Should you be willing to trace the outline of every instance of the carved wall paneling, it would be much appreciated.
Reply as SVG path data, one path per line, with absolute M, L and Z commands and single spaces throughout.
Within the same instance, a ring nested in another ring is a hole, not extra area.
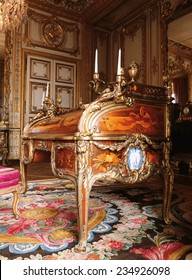
M 74 82 L 74 72 L 75 70 L 73 65 L 65 64 L 56 63 L 56 82 L 59 82 L 73 84 Z
M 23 63 L 22 50 L 22 29 L 21 27 L 11 32 L 7 32 L 5 38 L 6 38 L 5 65 L 5 88 L 4 86 L 5 92 L 5 105 L 7 112 L 7 121 L 9 125 L 9 152 L 8 159 L 18 159 L 20 156 L 20 128 L 22 112 L 22 92 L 23 88 L 22 81 L 22 73 L 23 75 L 22 68 Z
M 111 80 L 115 80 L 117 74 L 117 70 L 118 54 L 118 49 L 123 46 L 124 46 L 124 38 L 120 30 L 115 30 L 111 35 L 111 58 L 112 62 L 111 67 Z M 122 66 L 124 66 L 124 57 L 123 48 L 122 51 Z
M 124 60 L 125 66 L 124 64 L 125 69 L 127 69 L 132 60 L 136 61 L 138 65 L 139 69 L 139 73 L 138 80 L 143 83 L 146 83 L 146 48 L 147 43 L 146 42 L 146 22 L 147 18 L 146 15 L 142 15 L 142 16 L 129 23 L 122 27 L 122 32 L 124 36 Z
M 9 131 L 8 127 L 1 127 L 0 125 L 0 163 L 4 165 L 7 163 L 7 159 L 9 150 L 8 144 L 9 142 L 8 138 L 9 140 Z
M 152 7 L 150 11 L 150 29 L 149 27 L 150 32 L 148 35 L 150 39 L 150 47 L 146 49 L 149 52 L 150 62 L 147 70 L 149 83 L 152 84 L 158 84 L 161 79 L 160 65 L 160 61 L 161 59 L 159 45 L 160 47 L 160 30 L 159 26 L 160 18 L 160 5 L 158 4 Z
M 98 66 L 99 78 L 106 83 L 111 81 L 114 77 L 114 73 L 111 73 L 111 67 L 113 60 L 114 62 L 114 58 L 115 57 L 111 58 L 111 50 L 110 41 L 111 35 L 109 31 L 103 30 L 99 28 L 94 28 L 94 45 L 93 49 L 94 49 L 92 57 L 92 61 L 96 62 L 95 61 L 95 51 L 97 48 L 98 52 Z M 95 100 L 98 97 L 95 92 L 90 90 L 91 99 L 89 100 L 91 101 Z M 93 62 L 92 69 L 92 73 L 94 73 L 94 64 Z
M 12 129 L 9 129 L 9 159 L 19 159 L 20 157 L 20 153 L 21 137 L 21 133 L 20 129 L 16 128 Z
M 4 103 L 4 59 L 0 59 L 0 107 L 2 110 Z M 3 117 L 3 113 L 1 109 L 0 113 L 1 111 L 0 117 L 0 121 L 1 121 Z
M 9 119 L 9 103 L 11 91 L 10 79 L 11 67 L 11 60 L 13 45 L 13 39 L 9 30 L 5 35 L 5 47 L 4 66 L 4 99 L 5 115 L 5 119 L 7 122 L 11 121 Z
M 55 102 L 59 104 L 64 108 L 74 108 L 75 106 L 75 96 L 74 87 L 64 86 L 57 85 L 55 90 L 56 94 L 55 98 Z
M 83 24 L 82 27 L 82 43 L 81 56 L 84 60 L 82 64 L 81 65 L 79 76 L 82 82 L 79 89 L 79 100 L 85 102 L 83 103 L 87 103 L 91 102 L 92 95 L 91 97 L 91 95 L 89 83 L 92 79 L 93 70 L 94 66 L 93 58 L 94 54 L 94 47 L 93 38 L 94 34 L 92 25 L 87 24 Z
M 110 57 L 110 43 L 109 45 L 110 38 L 110 33 L 104 30 L 99 30 L 99 28 L 96 32 L 96 46 L 98 49 L 99 54 L 98 58 L 99 70 L 100 78 L 105 81 L 109 81 L 110 79 L 111 60 Z
M 30 82 L 29 87 L 29 102 L 26 102 L 26 106 L 29 107 L 29 115 L 30 114 L 37 114 L 39 110 L 43 103 L 44 97 L 44 92 L 46 92 L 46 84 L 42 83 Z M 28 113 L 28 110 L 26 110 L 27 111 Z
M 32 118 L 38 113 L 40 109 L 43 105 L 44 98 L 49 96 L 57 105 L 57 103 L 66 108 L 73 108 L 77 107 L 76 101 L 79 99 L 74 95 L 77 91 L 77 63 L 74 61 L 66 60 L 62 58 L 54 57 L 50 58 L 47 56 L 39 53 L 37 54 L 33 54 L 26 52 L 26 67 L 27 65 L 26 74 L 26 88 L 24 97 L 26 101 L 25 106 L 27 107 L 23 110 L 26 112 L 24 123 L 28 122 Z
M 50 81 L 50 62 L 48 61 L 41 60 L 35 59 L 31 59 L 30 64 L 31 69 L 30 70 L 30 78 L 39 79 L 44 79 L 48 81 L 49 79 Z
M 32 10 L 28 11 L 29 20 L 25 27 L 24 37 L 24 41 L 27 47 L 37 47 L 49 49 L 56 51 L 64 52 L 65 53 L 76 57 L 79 56 L 80 52 L 79 38 L 80 34 L 80 26 L 75 22 L 65 21 L 58 18 L 53 15 L 47 15 L 38 13 Z

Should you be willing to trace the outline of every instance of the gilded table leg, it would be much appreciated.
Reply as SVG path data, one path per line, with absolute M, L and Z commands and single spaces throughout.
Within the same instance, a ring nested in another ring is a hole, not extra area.
M 21 194 L 16 191 L 14 191 L 13 194 L 14 197 L 13 202 L 13 211 L 15 215 L 16 219 L 18 219 L 19 215 L 18 209 L 18 205 Z
M 171 167 L 169 169 L 165 171 L 164 178 L 164 191 L 163 208 L 163 218 L 166 224 L 167 222 L 167 224 L 171 223 L 171 221 L 169 217 L 169 214 L 171 210 L 171 201 L 173 189 L 174 177 L 174 173 Z
M 81 185 L 79 185 L 77 189 L 77 213 L 78 233 L 78 243 L 75 249 L 78 253 L 82 253 L 86 252 L 87 241 L 88 235 L 88 212 L 89 196 L 89 192 L 87 187 L 83 184 Z
M 77 187 L 76 192 L 77 208 L 78 236 L 78 244 L 75 248 L 77 252 L 82 253 L 86 251 L 87 240 L 88 234 L 88 211 L 89 199 L 89 195 L 91 188 L 91 186 L 89 186 L 90 178 L 89 170 L 88 166 L 89 158 L 89 145 L 87 141 L 81 140 L 83 141 L 77 141 L 76 149 L 77 153 Z
M 164 149 L 164 156 L 163 169 L 164 175 L 163 173 L 164 179 L 164 191 L 163 210 L 163 218 L 166 224 L 167 222 L 167 224 L 171 223 L 171 221 L 169 217 L 171 202 L 172 194 L 173 190 L 174 178 L 174 174 L 172 166 L 170 161 L 170 157 L 171 143 L 169 138 L 167 138 L 167 142 L 165 142 Z
M 20 166 L 21 180 L 21 188 L 20 192 L 23 193 L 25 193 L 27 190 L 27 164 L 24 163 L 22 159 L 20 162 Z

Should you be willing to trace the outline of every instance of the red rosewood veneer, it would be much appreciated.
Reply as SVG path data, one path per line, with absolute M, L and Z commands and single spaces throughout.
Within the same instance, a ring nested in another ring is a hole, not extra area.
M 55 105 L 51 99 L 46 98 L 42 109 L 26 126 L 23 132 L 22 152 L 21 163 L 21 169 L 23 192 L 27 191 L 27 164 L 31 162 L 40 162 L 50 160 L 53 172 L 55 176 L 71 180 L 76 188 L 76 193 L 79 233 L 79 241 L 76 249 L 81 252 L 86 250 L 88 231 L 88 209 L 90 192 L 94 183 L 101 180 L 109 184 L 115 181 L 130 185 L 146 180 L 158 173 L 163 176 L 164 182 L 163 217 L 165 222 L 169 223 L 169 212 L 173 183 L 173 173 L 170 163 L 169 153 L 170 151 L 170 106 L 171 100 L 165 88 L 151 86 L 135 83 L 125 83 L 123 81 L 109 84 L 96 100 L 89 104 L 80 104 L 79 108 L 75 110 L 67 110 Z

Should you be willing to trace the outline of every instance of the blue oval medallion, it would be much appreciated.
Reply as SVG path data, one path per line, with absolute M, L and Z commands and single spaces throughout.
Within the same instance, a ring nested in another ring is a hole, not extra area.
M 131 147 L 133 148 L 130 148 L 127 156 L 128 164 L 130 170 L 139 170 L 141 168 L 143 157 L 142 151 L 141 149 L 136 147 Z

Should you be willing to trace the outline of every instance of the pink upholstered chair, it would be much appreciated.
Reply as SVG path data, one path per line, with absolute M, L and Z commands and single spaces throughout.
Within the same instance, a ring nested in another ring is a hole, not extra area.
M 18 205 L 20 196 L 19 189 L 19 184 L 20 174 L 19 170 L 17 170 L 13 168 L 4 166 L 0 166 L 0 195 L 9 193 L 13 193 L 13 212 L 15 215 L 15 216 L 17 220 L 19 215 L 18 210 Z

